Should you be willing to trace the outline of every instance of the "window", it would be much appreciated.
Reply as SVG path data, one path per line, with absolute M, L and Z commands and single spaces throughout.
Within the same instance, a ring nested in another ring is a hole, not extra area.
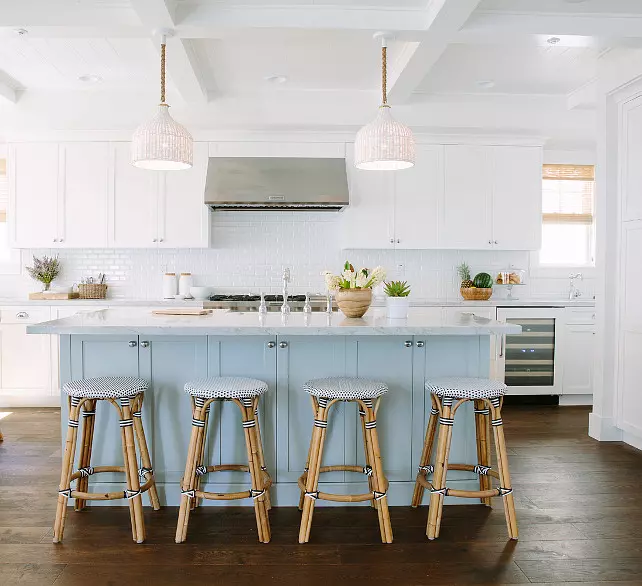
M 594 266 L 595 235 L 594 216 L 594 167 L 590 165 L 570 165 L 548 164 L 543 166 L 543 196 L 542 245 L 539 256 L 540 265 L 555 266 Z

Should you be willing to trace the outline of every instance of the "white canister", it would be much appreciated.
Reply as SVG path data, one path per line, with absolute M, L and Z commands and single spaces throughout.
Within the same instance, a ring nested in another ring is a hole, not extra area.
M 409 301 L 409 297 L 392 297 L 386 296 L 386 311 L 388 319 L 404 319 L 408 317 Z
M 178 287 L 178 294 L 186 298 L 191 298 L 190 290 L 193 285 L 193 278 L 191 273 L 181 273 L 180 275 Z
M 163 287 L 162 285 L 164 299 L 173 299 L 177 292 L 177 286 L 176 273 L 165 273 L 163 277 Z

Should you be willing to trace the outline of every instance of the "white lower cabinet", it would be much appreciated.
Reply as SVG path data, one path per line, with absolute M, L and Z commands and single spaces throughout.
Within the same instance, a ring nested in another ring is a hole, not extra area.
M 565 312 L 565 322 L 563 343 L 564 349 L 563 395 L 593 395 L 593 368 L 595 356 L 595 310 L 591 308 L 567 308 Z

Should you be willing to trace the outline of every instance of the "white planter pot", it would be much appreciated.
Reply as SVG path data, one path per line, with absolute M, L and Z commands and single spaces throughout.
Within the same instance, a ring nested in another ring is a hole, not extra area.
M 408 317 L 409 297 L 386 297 L 386 301 L 387 317 L 391 319 L 404 319 Z

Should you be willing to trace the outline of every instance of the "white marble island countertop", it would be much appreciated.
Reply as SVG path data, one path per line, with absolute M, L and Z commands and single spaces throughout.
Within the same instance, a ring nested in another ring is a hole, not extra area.
M 426 335 L 459 335 L 468 336 L 498 334 L 519 334 L 522 327 L 465 313 L 455 316 L 445 316 L 420 308 L 411 308 L 407 320 L 390 320 L 386 317 L 384 308 L 371 308 L 362 319 L 347 318 L 341 313 L 336 312 L 330 316 L 321 312 L 311 314 L 293 313 L 285 318 L 279 313 L 272 313 L 262 316 L 255 312 L 251 313 L 216 310 L 205 316 L 178 316 L 156 315 L 147 309 L 136 308 L 124 309 L 118 308 L 78 314 L 65 318 L 27 326 L 27 332 L 35 334 L 120 334 L 143 335 L 214 335 L 218 336 L 261 335 Z

